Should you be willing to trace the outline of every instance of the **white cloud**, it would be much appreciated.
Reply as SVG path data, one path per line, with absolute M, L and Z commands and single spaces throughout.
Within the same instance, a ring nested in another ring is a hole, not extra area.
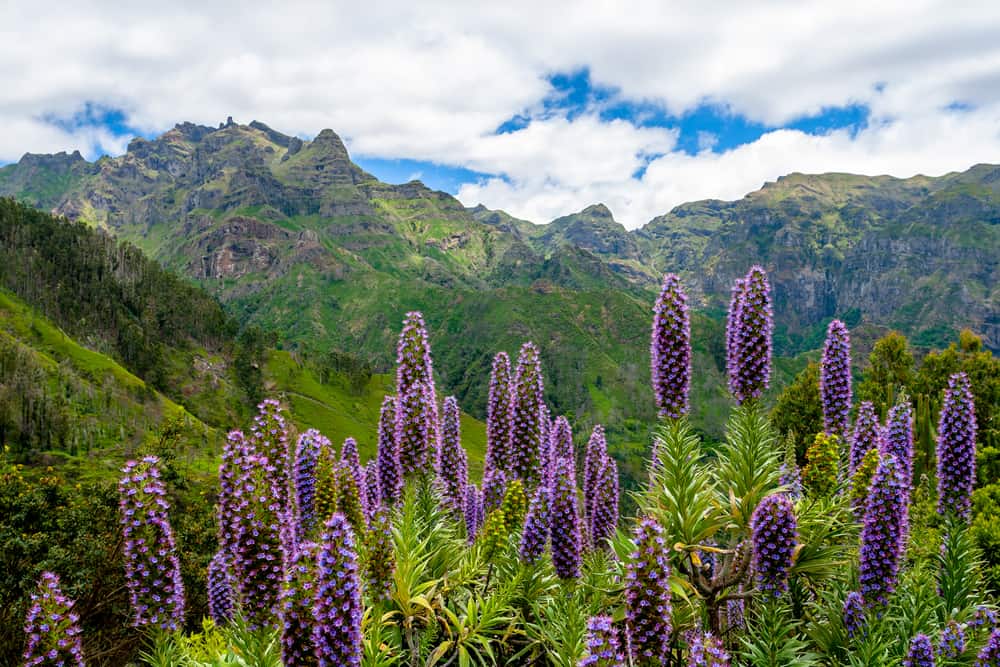
M 147 132 L 163 131 L 182 119 L 214 125 L 230 114 L 243 123 L 255 118 L 291 134 L 312 135 L 325 126 L 338 130 L 354 152 L 377 157 L 429 160 L 504 176 L 461 188 L 462 201 L 506 208 L 515 214 L 545 220 L 603 200 L 631 228 L 683 201 L 699 197 L 736 197 L 785 172 L 830 170 L 908 174 L 965 168 L 977 161 L 999 161 L 1000 57 L 1000 4 L 920 0 L 748 3 L 645 0 L 627 3 L 516 0 L 504 3 L 404 3 L 294 2 L 277 4 L 182 2 L 129 7 L 113 2 L 38 3 L 16 0 L 0 5 L 0 23 L 18 38 L 0 41 L 0 161 L 18 159 L 23 152 L 122 150 L 123 141 L 100 129 L 61 130 L 39 120 L 48 114 L 68 114 L 88 101 L 125 111 L 131 124 Z M 671 152 L 677 137 L 669 131 L 600 121 L 592 115 L 546 117 L 517 132 L 496 136 L 493 131 L 508 118 L 536 107 L 549 91 L 545 76 L 589 66 L 595 83 L 619 88 L 624 96 L 679 113 L 710 101 L 757 122 L 776 124 L 832 106 L 863 103 L 872 109 L 873 126 L 855 136 L 840 132 L 820 137 L 779 131 L 722 155 L 704 151 L 695 156 Z M 945 108 L 956 100 L 974 106 L 971 112 L 953 113 Z M 630 176 L 653 156 L 662 154 L 637 179 Z

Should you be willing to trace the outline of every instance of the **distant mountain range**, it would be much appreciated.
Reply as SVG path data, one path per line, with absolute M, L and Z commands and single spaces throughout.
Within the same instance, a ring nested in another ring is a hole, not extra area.
M 310 142 L 284 135 L 257 121 L 243 126 L 230 121 L 216 128 L 183 123 L 153 140 L 134 138 L 125 155 L 88 162 L 77 154 L 29 155 L 0 170 L 0 194 L 106 228 L 213 291 L 240 321 L 276 331 L 283 346 L 345 350 L 388 368 L 404 311 L 423 309 L 430 326 L 435 357 L 446 391 L 458 394 L 466 409 L 482 414 L 491 355 L 501 348 L 515 354 L 521 341 L 532 339 L 541 346 L 549 387 L 547 398 L 556 410 L 625 425 L 651 417 L 653 410 L 648 384 L 648 335 L 652 297 L 664 271 L 680 272 L 700 313 L 695 317 L 696 418 L 707 423 L 725 402 L 721 321 L 732 280 L 755 262 L 766 266 L 774 284 L 778 353 L 790 357 L 818 346 L 828 319 L 839 316 L 855 328 L 871 326 L 898 328 L 921 346 L 944 344 L 966 325 L 981 334 L 989 347 L 1000 350 L 1000 166 L 978 165 L 963 173 L 904 179 L 837 174 L 785 176 L 736 202 L 709 200 L 681 205 L 634 231 L 626 230 L 601 203 L 540 226 L 482 206 L 471 208 L 416 181 L 400 185 L 385 184 L 353 163 L 340 137 L 325 129 Z M 779 364 L 779 381 L 802 364 Z

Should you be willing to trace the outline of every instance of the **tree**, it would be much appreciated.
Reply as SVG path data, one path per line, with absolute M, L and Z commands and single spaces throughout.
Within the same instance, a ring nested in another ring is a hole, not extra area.
M 893 404 L 901 389 L 909 387 L 913 376 L 914 359 L 908 347 L 907 339 L 901 333 L 893 331 L 876 342 L 869 356 L 869 365 L 864 371 L 862 381 L 858 387 L 858 396 L 860 401 L 871 401 L 880 415 L 884 416 Z
M 823 419 L 819 387 L 819 365 L 811 361 L 795 378 L 779 397 L 771 414 L 772 422 L 782 435 L 794 434 L 796 455 L 800 465 L 804 460 L 806 449 L 812 443 L 814 435 L 823 430 Z

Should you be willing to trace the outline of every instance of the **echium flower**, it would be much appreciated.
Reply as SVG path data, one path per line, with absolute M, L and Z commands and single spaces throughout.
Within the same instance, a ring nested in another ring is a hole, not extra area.
M 122 517 L 126 581 L 134 614 L 134 626 L 152 626 L 173 631 L 183 624 L 184 612 L 184 598 L 179 559 L 168 515 L 169 505 L 166 498 L 166 488 L 160 477 L 157 456 L 148 456 L 139 461 L 129 461 L 122 470 L 123 475 L 119 483 L 120 505 Z
M 842 321 L 835 319 L 829 323 L 821 361 L 820 380 L 820 391 L 825 431 L 832 435 L 846 436 L 849 424 L 849 415 L 852 399 L 852 390 L 850 360 L 850 339 L 848 329 Z
M 968 623 L 968 627 L 978 630 L 980 627 L 986 626 L 992 629 L 998 625 L 998 616 L 995 610 L 985 605 L 978 605 L 976 608 L 972 618 Z
M 710 633 L 693 630 L 685 634 L 689 649 L 687 667 L 730 667 L 730 657 L 723 647 L 721 640 Z
M 481 523 L 481 503 L 480 494 L 475 484 L 468 484 L 466 487 L 463 508 L 464 519 L 466 530 L 467 539 L 471 543 L 475 538 Z
M 933 650 L 930 638 L 926 634 L 920 633 L 913 637 L 909 645 L 908 651 L 903 663 L 903 667 L 935 667 L 935 662 Z
M 355 534 L 347 520 L 341 513 L 335 513 L 324 525 L 317 559 L 316 594 L 313 607 L 314 619 L 312 634 L 320 667 L 360 667 L 362 652 L 362 636 L 361 627 L 363 611 L 358 570 Z
M 217 508 L 217 537 L 221 550 L 229 550 L 231 546 L 231 527 L 234 519 L 235 505 L 234 497 L 236 485 L 244 467 L 244 458 L 250 455 L 250 449 L 243 433 L 237 429 L 228 433 L 222 452 L 222 461 L 219 468 L 219 479 L 220 485 Z
M 671 273 L 664 277 L 660 293 L 655 303 L 651 340 L 651 360 L 652 382 L 656 403 L 661 417 L 678 418 L 688 412 L 691 369 L 691 345 L 690 318 L 687 305 L 687 296 L 677 275 Z
M 505 475 L 502 470 L 498 468 L 494 468 L 486 473 L 482 485 L 482 489 L 481 508 L 484 515 L 499 507 L 506 492 L 507 482 Z
M 352 437 L 348 437 L 342 442 L 340 460 L 348 466 L 354 476 L 359 488 L 363 486 L 363 478 L 357 441 Z
M 965 635 L 961 625 L 953 620 L 949 620 L 942 631 L 937 650 L 937 656 L 942 659 L 947 660 L 953 660 L 958 658 L 965 650 Z
M 559 416 L 554 421 L 549 434 L 549 454 L 547 484 L 551 485 L 551 479 L 554 472 L 555 462 L 564 458 L 575 460 L 572 431 L 568 419 L 564 416 Z
M 373 604 L 390 599 L 395 569 L 395 554 L 392 535 L 390 516 L 386 508 L 381 507 L 373 514 L 369 528 L 364 535 L 365 550 L 364 571 L 364 582 L 366 593 Z
M 859 577 L 861 596 L 867 607 L 887 605 L 888 596 L 895 588 L 908 527 L 908 494 L 904 486 L 897 460 L 892 455 L 883 455 L 872 479 L 866 503 L 865 518 L 861 533 Z
M 316 509 L 315 505 L 317 469 L 320 453 L 323 447 L 329 448 L 330 442 L 315 429 L 310 429 L 300 435 L 297 441 L 292 479 L 297 510 L 296 533 L 296 539 L 303 540 L 316 524 Z
M 377 462 L 379 486 L 383 504 L 390 507 L 396 503 L 402 492 L 403 478 L 398 445 L 395 434 L 396 410 L 396 396 L 385 396 L 381 407 L 378 428 Z
M 397 362 L 396 385 L 397 393 L 401 395 L 417 383 L 423 384 L 429 388 L 433 396 L 434 392 L 433 365 L 426 327 L 421 313 L 417 311 L 406 312 L 397 347 Z
M 209 614 L 216 626 L 221 626 L 231 620 L 234 612 L 233 595 L 233 584 L 230 573 L 229 554 L 220 548 L 214 555 L 209 564 L 207 575 L 207 586 Z
M 880 425 L 872 401 L 865 401 L 860 404 L 851 435 L 849 459 L 850 471 L 853 476 L 868 451 L 878 448 L 880 439 Z
M 599 424 L 594 427 L 585 451 L 583 465 L 583 490 L 585 511 L 589 511 L 595 496 L 601 467 L 608 454 L 607 445 L 603 426 Z
M 993 630 L 988 641 L 978 655 L 973 667 L 1000 667 L 1000 628 Z
M 379 484 L 378 469 L 376 461 L 372 460 L 367 463 L 362 469 L 362 473 L 364 484 L 362 491 L 362 499 L 366 515 L 366 520 L 370 522 L 371 518 L 382 505 L 381 490 Z
M 461 442 L 460 425 L 460 411 L 455 397 L 449 396 L 444 401 L 442 413 L 442 419 L 440 461 L 437 467 L 439 477 L 443 487 L 445 499 L 453 510 L 461 511 L 464 499 L 465 487 L 468 482 L 468 469 L 467 456 Z
M 863 519 L 867 498 L 870 490 L 871 482 L 880 460 L 880 450 L 876 448 L 867 452 L 851 478 L 851 493 L 852 505 L 855 511 L 855 516 L 859 519 Z
M 727 631 L 740 631 L 746 628 L 746 607 L 744 599 L 728 599 L 726 603 L 725 613 L 727 626 Z M 741 585 L 740 592 L 743 592 Z
M 28 611 L 24 630 L 27 638 L 27 644 L 23 657 L 25 667 L 48 666 L 83 667 L 84 663 L 81 639 L 81 631 L 78 614 L 71 611 L 74 603 L 62 594 L 58 576 L 50 572 L 43 572 L 39 581 L 37 591 L 31 594 L 31 604 Z
M 865 623 L 865 614 L 864 603 L 861 594 L 853 590 L 846 596 L 843 607 L 843 620 L 849 639 L 859 635 Z
M 838 479 L 839 452 L 841 439 L 839 435 L 822 432 L 816 434 L 814 441 L 809 447 L 806 453 L 807 462 L 802 471 L 802 481 L 811 497 L 828 497 L 836 490 Z
M 551 540 L 552 558 L 556 574 L 563 579 L 572 579 L 580 576 L 581 554 L 581 540 L 575 471 L 572 460 L 562 459 L 557 464 L 551 501 Z
M 625 585 L 626 626 L 627 642 L 633 661 L 637 664 L 659 665 L 666 663 L 672 627 L 671 614 L 670 571 L 668 550 L 661 526 L 653 518 L 642 518 L 636 527 L 634 540 L 635 548 L 626 564 Z
M 551 474 L 552 448 L 551 434 L 553 427 L 553 423 L 547 406 L 543 402 L 540 407 L 540 414 L 539 419 L 541 448 L 539 453 L 540 469 L 540 483 L 547 483 Z
M 529 341 L 521 347 L 513 385 L 513 393 L 511 407 L 511 436 L 509 450 L 513 475 L 522 480 L 527 488 L 533 490 L 542 480 L 542 453 L 546 444 L 543 440 L 542 418 L 543 396 L 543 383 L 540 358 L 538 348 Z
M 316 594 L 316 567 L 319 548 L 316 543 L 305 541 L 295 546 L 287 560 L 280 597 L 280 609 L 282 664 L 306 667 L 310 667 L 318 664 L 312 633 L 313 621 L 312 607 Z
M 366 528 L 364 509 L 362 505 L 360 491 L 353 471 L 347 461 L 339 461 L 336 465 L 335 470 L 337 501 L 337 511 L 349 521 L 355 531 L 359 533 Z
M 539 486 L 536 490 L 529 507 L 525 521 L 520 543 L 519 556 L 522 563 L 533 564 L 539 560 L 545 551 L 549 536 L 549 508 L 550 492 L 548 486 Z
M 403 474 L 406 479 L 420 476 L 429 472 L 436 431 L 432 409 L 430 392 L 422 382 L 415 382 L 406 392 L 399 395 L 396 410 L 395 438 L 399 451 L 399 458 Z
M 274 479 L 274 485 L 282 507 L 287 506 L 289 487 L 289 474 L 290 446 L 287 423 L 280 403 L 273 399 L 265 399 L 258 406 L 258 414 L 254 417 L 249 444 L 254 453 L 267 458 L 270 464 L 269 469 Z
M 232 571 L 236 587 L 238 606 L 252 628 L 268 627 L 275 624 L 279 594 L 283 575 L 282 509 L 275 486 L 272 466 L 267 458 L 252 453 L 246 460 L 236 491 L 236 511 L 232 529 L 234 533 Z
M 606 456 L 599 469 L 592 503 L 588 510 L 588 524 L 590 544 L 593 548 L 606 548 L 609 540 L 615 533 L 619 517 L 619 485 L 617 464 L 612 457 Z
M 753 546 L 753 564 L 759 587 L 777 597 L 787 590 L 788 576 L 798 539 L 797 530 L 797 523 L 792 503 L 785 494 L 773 494 L 760 501 L 751 518 L 751 526 Z
M 502 501 L 500 507 L 504 514 L 506 530 L 509 533 L 522 527 L 528 508 L 528 501 L 524 491 L 524 487 L 520 480 L 515 479 L 508 484 Z
M 594 616 L 589 619 L 587 624 L 586 653 L 579 663 L 579 667 L 626 667 L 626 662 L 621 647 L 618 632 L 610 616 Z
M 727 385 L 731 393 L 735 396 L 739 377 L 740 350 L 738 345 L 742 308 L 746 287 L 745 278 L 740 277 L 735 279 L 732 287 L 726 325 L 727 378 Z
M 318 526 L 322 526 L 325 522 L 338 508 L 339 500 L 337 484 L 338 480 L 338 469 L 341 463 L 337 460 L 335 449 L 329 441 L 321 443 L 316 470 L 315 496 L 314 500 L 315 522 Z
M 484 546 L 484 550 L 487 555 L 488 560 L 503 550 L 507 543 L 509 533 L 506 518 L 502 509 L 495 509 L 487 515 L 477 538 Z
M 938 495 L 938 512 L 942 514 L 951 513 L 968 521 L 971 511 L 971 494 L 975 478 L 976 438 L 976 425 L 974 403 L 969 378 L 965 373 L 955 373 L 950 377 L 939 419 L 937 449 Z
M 506 352 L 499 352 L 493 359 L 487 405 L 487 419 L 486 423 L 487 443 L 486 461 L 484 466 L 485 470 L 500 469 L 509 472 L 510 460 L 509 446 L 510 442 L 512 409 L 513 384 L 510 359 Z
M 753 265 L 746 276 L 739 304 L 736 329 L 733 333 L 735 372 L 730 379 L 730 386 L 735 399 L 740 404 L 759 398 L 769 385 L 771 368 L 773 322 L 770 289 L 766 273 L 762 267 Z
M 902 401 L 890 409 L 883 432 L 882 446 L 886 452 L 895 457 L 900 466 L 900 470 L 905 486 L 909 489 L 912 485 L 913 463 L 913 445 L 912 408 L 909 401 Z

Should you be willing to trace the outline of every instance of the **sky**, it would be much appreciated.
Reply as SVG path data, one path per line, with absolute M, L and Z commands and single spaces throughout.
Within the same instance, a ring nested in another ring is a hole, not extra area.
M 122 153 L 133 135 L 153 137 L 183 121 L 215 125 L 231 116 L 238 122 L 262 121 L 280 131 L 308 138 L 329 127 L 342 136 L 357 163 L 383 180 L 400 183 L 414 178 L 456 195 L 466 205 L 484 204 L 541 223 L 603 201 L 626 227 L 634 228 L 686 201 L 708 198 L 736 199 L 785 173 L 833 171 L 901 176 L 937 175 L 1000 159 L 1000 3 L 920 0 L 699 2 L 558 1 L 452 2 L 283 2 L 43 3 L 14 0 L 0 6 L 0 163 L 17 161 L 25 152 L 81 151 L 88 158 Z

